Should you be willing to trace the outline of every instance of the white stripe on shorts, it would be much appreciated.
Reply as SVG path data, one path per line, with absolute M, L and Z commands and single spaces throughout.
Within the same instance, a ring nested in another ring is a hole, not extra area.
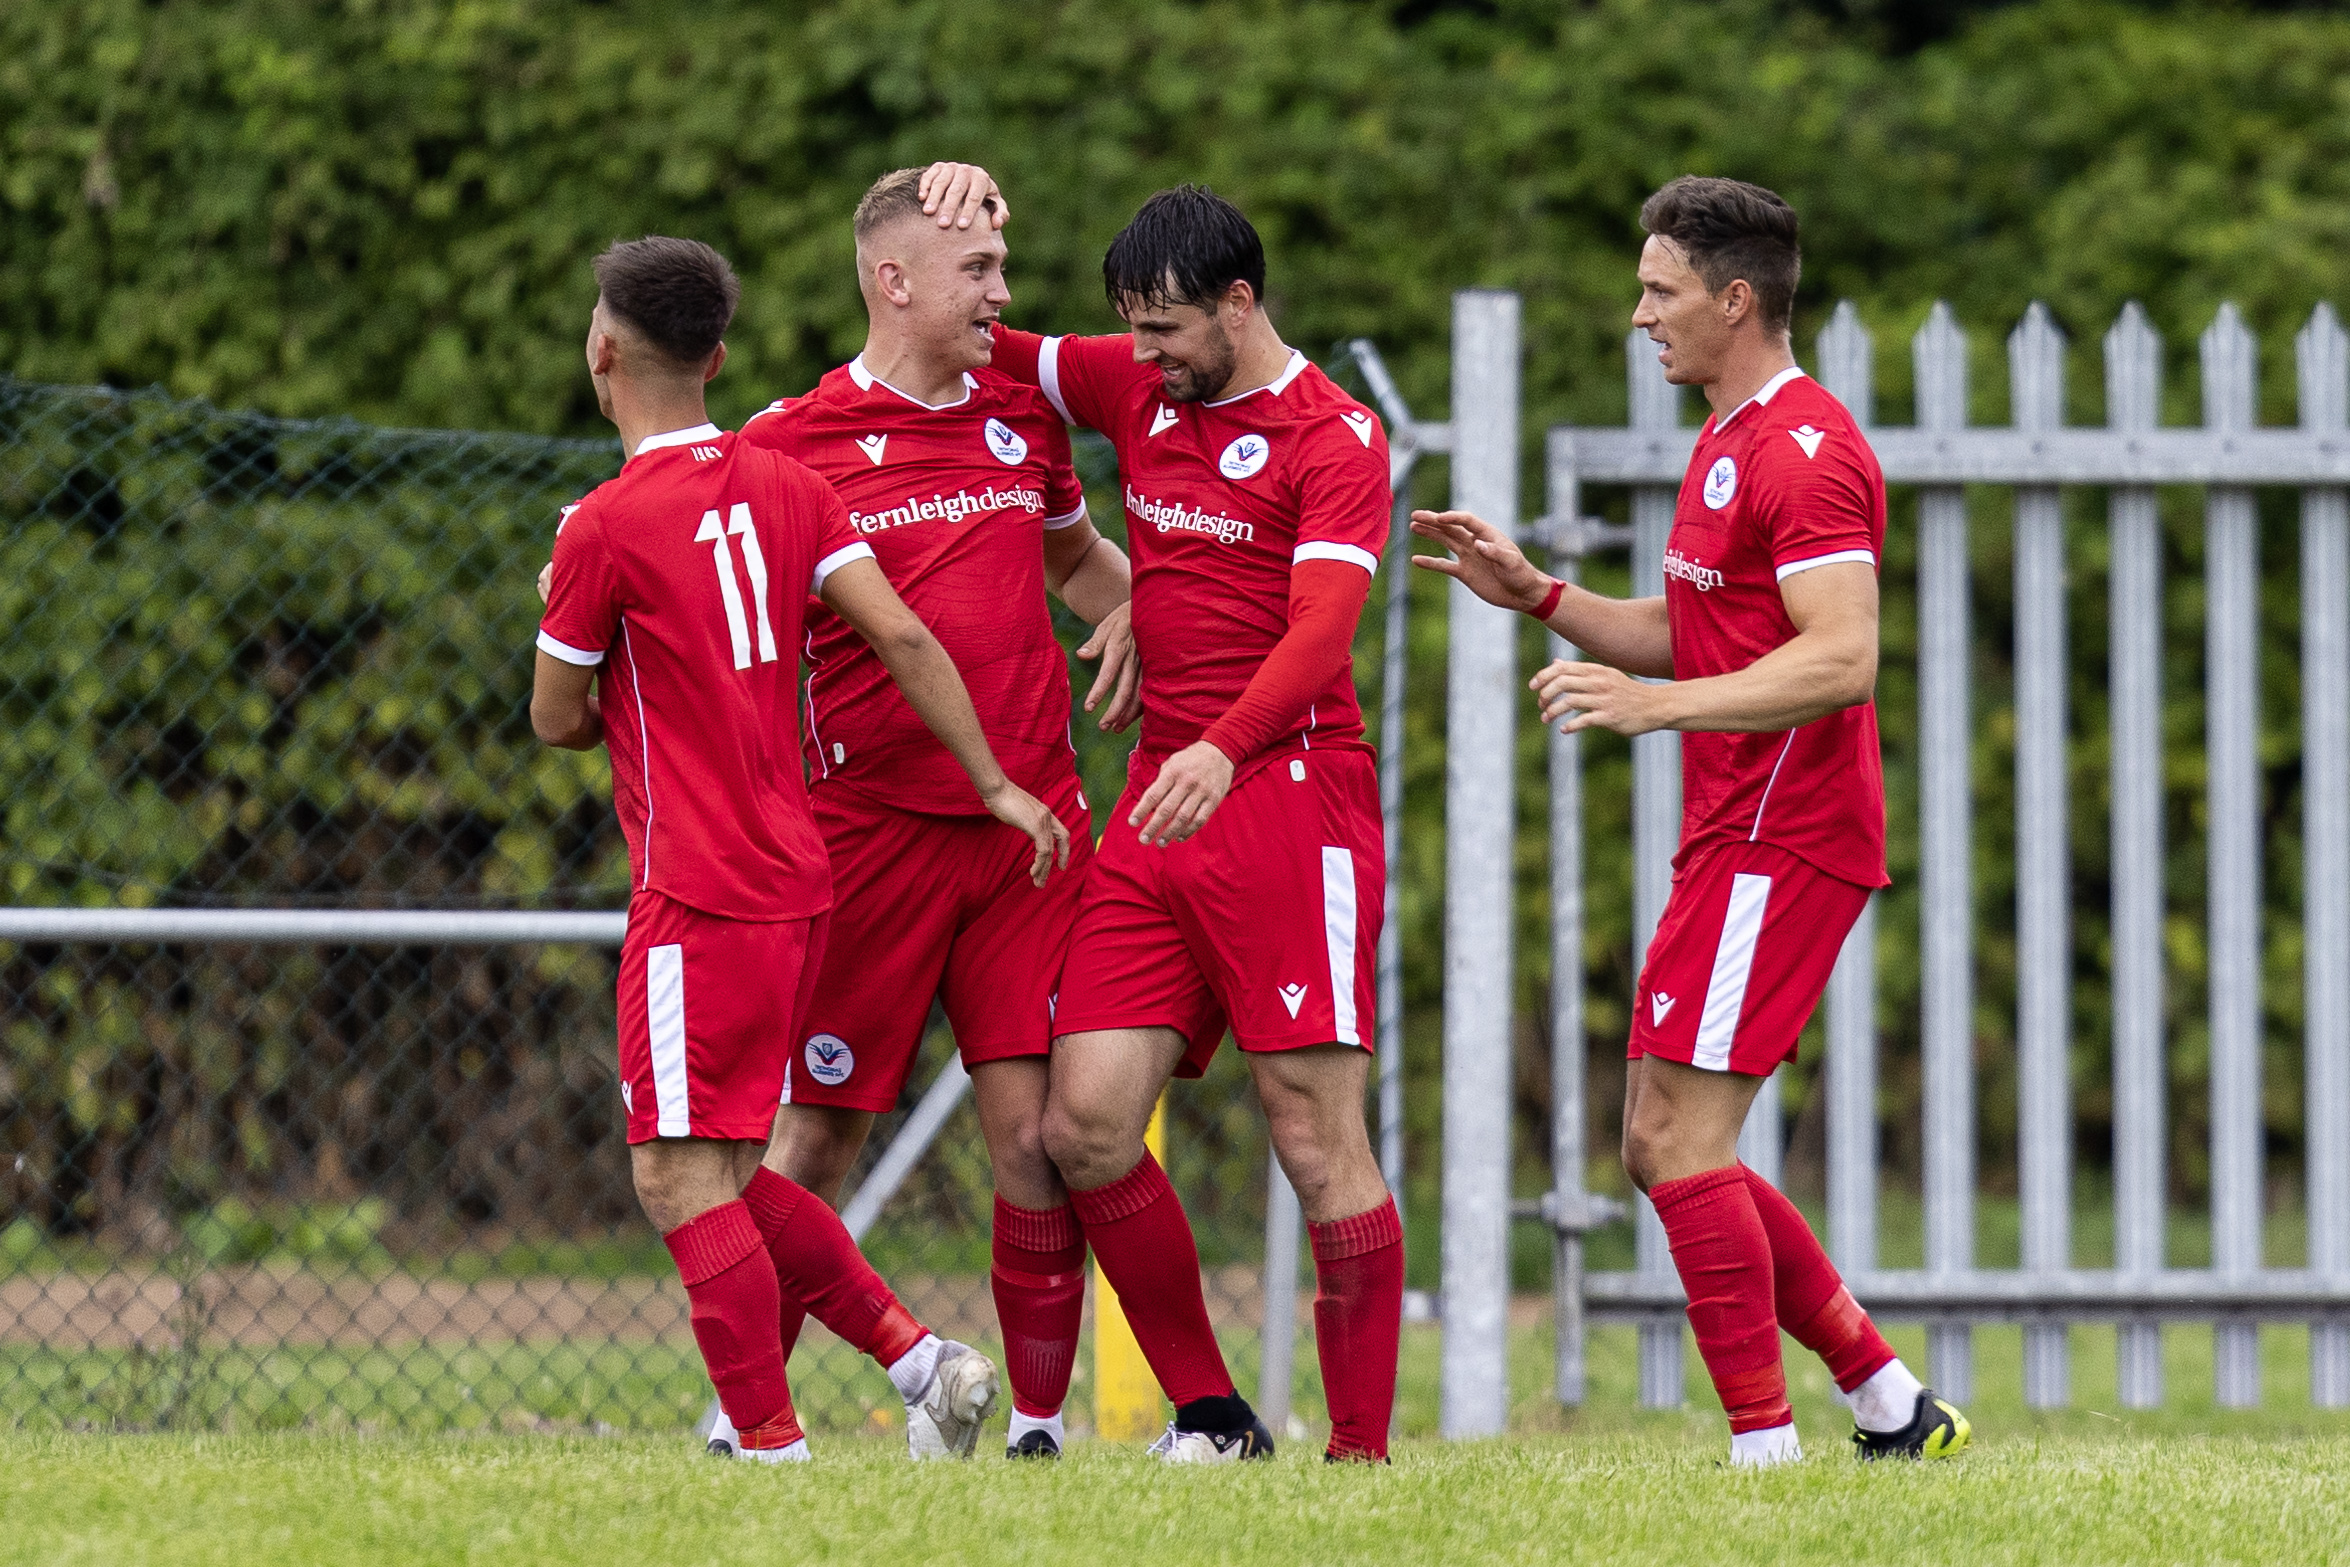
M 1756 947 L 1771 889 L 1771 876 L 1738 872 L 1733 878 L 1724 924 L 1713 966 L 1693 1052 L 1692 1065 L 1708 1070 L 1727 1071 L 1733 1042 L 1742 1009 Z
M 1325 936 L 1334 1009 L 1335 1041 L 1356 1046 L 1361 1043 L 1355 997 L 1357 897 L 1352 853 L 1345 847 L 1324 845 L 1321 850 Z
M 656 1135 L 662 1137 L 690 1136 L 682 944 L 651 946 L 647 951 L 647 1020 L 651 1063 L 656 1099 Z

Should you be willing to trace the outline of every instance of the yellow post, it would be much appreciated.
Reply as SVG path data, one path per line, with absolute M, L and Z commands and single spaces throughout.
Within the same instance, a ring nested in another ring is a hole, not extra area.
M 1160 1390 L 1115 1294 L 1097 1261 L 1094 1268 L 1095 1312 L 1094 1321 L 1095 1427 L 1100 1439 L 1129 1443 L 1153 1436 L 1165 1418 Z M 1165 1100 L 1163 1094 L 1148 1125 L 1145 1141 L 1153 1157 L 1164 1163 Z

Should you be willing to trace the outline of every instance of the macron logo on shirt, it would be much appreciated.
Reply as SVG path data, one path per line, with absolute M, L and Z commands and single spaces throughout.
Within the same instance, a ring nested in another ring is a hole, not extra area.
M 1340 417 L 1358 438 L 1366 449 L 1371 445 L 1374 422 L 1372 416 L 1368 412 L 1350 411 L 1341 413 Z
M 1827 432 L 1815 428 L 1808 422 L 1799 428 L 1792 429 L 1788 432 L 1802 449 L 1808 459 L 1816 459 L 1816 454 Z
M 1178 422 L 1178 416 L 1162 404 L 1156 409 L 1148 437 L 1155 437 Z
M 865 436 L 858 438 L 856 444 L 876 467 L 882 464 L 888 438 L 887 434 Z

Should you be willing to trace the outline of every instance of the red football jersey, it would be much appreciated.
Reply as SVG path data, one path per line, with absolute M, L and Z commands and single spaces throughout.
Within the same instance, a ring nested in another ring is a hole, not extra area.
M 1790 368 L 1725 419 L 1705 424 L 1681 487 L 1663 569 L 1675 678 L 1709 677 L 1742 669 L 1797 635 L 1781 597 L 1780 582 L 1808 568 L 1846 561 L 1880 562 L 1886 526 L 1885 481 L 1874 453 L 1844 407 L 1814 380 Z M 1884 789 L 1875 709 L 1870 702 L 1835 712 L 1788 732 L 1682 735 L 1684 822 L 1678 865 L 1705 846 L 1733 840 L 1774 844 L 1845 881 L 1871 887 L 1886 885 Z
M 1045 338 L 997 327 L 995 365 L 1040 387 L 1062 416 L 1107 435 L 1117 451 L 1133 566 L 1133 626 L 1142 668 L 1143 724 L 1130 778 L 1198 739 L 1235 702 L 1287 628 L 1291 567 L 1308 559 L 1340 560 L 1374 573 L 1391 523 L 1388 447 L 1380 421 L 1296 352 L 1274 383 L 1234 398 L 1208 403 L 1168 403 L 1156 367 L 1134 361 L 1130 335 Z M 1236 776 L 1299 747 L 1362 746 L 1362 722 L 1350 671 L 1341 669 L 1288 734 L 1237 763 Z
M 617 813 L 628 845 L 635 884 L 720 917 L 767 921 L 808 917 L 831 907 L 830 872 L 793 745 L 803 613 L 808 593 L 842 563 L 871 555 L 839 499 L 806 467 L 706 424 L 646 439 L 618 474 L 569 510 L 556 538 L 549 602 L 536 642 L 540 650 L 574 665 L 602 665 L 598 687 Z
M 829 374 L 805 397 L 779 400 L 745 424 L 742 438 L 805 463 L 833 486 L 897 592 L 940 640 L 964 680 L 991 746 L 1011 779 L 1042 797 L 1074 774 L 1068 661 L 1053 633 L 1043 574 L 1042 534 L 1085 517 L 1084 493 L 1072 467 L 1067 427 L 1034 389 L 988 371 L 966 375 L 963 398 L 937 408 L 918 402 L 870 374 L 860 358 Z M 979 814 L 985 810 L 966 773 L 922 722 L 864 639 L 817 602 L 808 609 L 806 755 L 812 776 L 849 785 L 897 809 L 939 814 Z

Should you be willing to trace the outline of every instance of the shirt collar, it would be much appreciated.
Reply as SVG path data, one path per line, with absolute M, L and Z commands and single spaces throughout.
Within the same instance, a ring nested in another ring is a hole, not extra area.
M 1767 405 L 1778 391 L 1794 380 L 1805 376 L 1800 367 L 1791 365 L 1777 374 L 1759 390 L 1725 417 L 1717 422 L 1715 428 L 1717 432 L 1724 428 L 1737 418 L 1747 407 Z
M 963 373 L 964 392 L 962 396 L 948 403 L 931 404 L 914 397 L 871 373 L 860 354 L 850 362 L 847 368 L 853 382 L 862 391 L 870 391 L 877 385 L 918 407 L 933 411 L 958 406 L 967 401 L 978 386 L 976 378 L 968 372 Z
M 646 437 L 638 446 L 632 456 L 640 456 L 658 449 L 719 440 L 723 433 L 714 423 L 706 422 L 690 428 L 666 432 Z
M 1225 406 L 1261 392 L 1269 392 L 1278 397 L 1307 367 L 1308 361 L 1301 351 L 1293 348 L 1281 374 L 1268 384 L 1234 396 L 1206 403 L 1207 408 Z

